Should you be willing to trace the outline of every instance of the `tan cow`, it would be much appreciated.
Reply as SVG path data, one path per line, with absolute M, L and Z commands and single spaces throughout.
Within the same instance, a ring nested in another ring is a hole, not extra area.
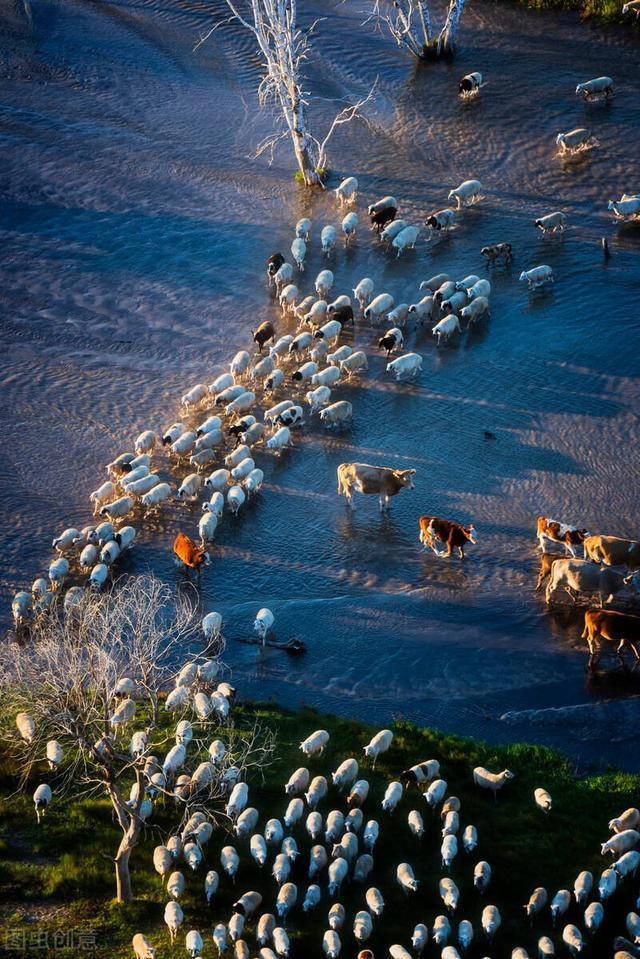
M 352 499 L 353 491 L 365 494 L 378 495 L 381 512 L 390 508 L 390 498 L 396 495 L 402 488 L 413 489 L 413 477 L 416 473 L 416 469 L 396 470 L 390 468 L 373 466 L 361 463 L 343 463 L 337 468 L 338 486 L 338 495 L 345 495 L 349 506 L 355 509 Z
M 609 566 L 619 565 L 640 566 L 640 542 L 612 536 L 593 535 L 586 538 L 583 544 L 584 558 Z
M 589 661 L 589 669 L 594 668 L 599 660 L 603 639 L 616 645 L 616 653 L 622 662 L 622 652 L 625 648 L 631 651 L 636 661 L 636 667 L 640 662 L 640 652 L 638 647 L 640 643 L 640 617 L 610 610 L 586 610 L 585 615 L 585 623 L 582 638 L 587 640 L 590 654 Z

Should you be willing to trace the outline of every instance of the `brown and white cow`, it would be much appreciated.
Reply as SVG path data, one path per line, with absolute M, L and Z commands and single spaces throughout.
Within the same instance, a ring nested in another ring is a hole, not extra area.
M 187 568 L 199 570 L 204 565 L 209 565 L 210 559 L 209 554 L 204 547 L 198 545 L 184 533 L 179 532 L 176 537 L 173 544 L 173 551 L 178 561 Z
M 537 528 L 536 535 L 540 549 L 544 551 L 545 540 L 549 540 L 564 546 L 568 554 L 576 558 L 576 547 L 583 542 L 588 535 L 588 531 L 574 527 L 546 517 L 538 516 L 537 521 Z
M 464 559 L 464 548 L 467 543 L 476 544 L 475 531 L 473 524 L 467 527 L 449 520 L 433 516 L 421 516 L 419 520 L 420 541 L 425 547 L 430 547 L 438 557 L 450 557 L 454 548 L 458 550 L 460 558 Z M 442 550 L 437 550 L 436 541 L 444 544 L 446 548 Z
M 611 610 L 594 610 L 585 611 L 585 621 L 582 638 L 587 640 L 589 648 L 589 668 L 593 669 L 599 660 L 603 639 L 608 642 L 616 644 L 616 653 L 622 661 L 622 652 L 626 648 L 635 656 L 636 666 L 640 663 L 640 617 Z
M 595 535 L 586 537 L 583 544 L 584 558 L 610 566 L 615 565 L 626 565 L 636 567 L 640 566 L 640 542 L 612 536 L 603 536 Z
M 396 495 L 402 488 L 413 489 L 413 477 L 416 473 L 416 469 L 396 470 L 390 468 L 374 466 L 362 463 L 343 463 L 337 468 L 338 486 L 338 495 L 345 495 L 349 506 L 354 509 L 352 498 L 354 491 L 364 494 L 379 496 L 380 512 L 390 508 L 390 498 Z

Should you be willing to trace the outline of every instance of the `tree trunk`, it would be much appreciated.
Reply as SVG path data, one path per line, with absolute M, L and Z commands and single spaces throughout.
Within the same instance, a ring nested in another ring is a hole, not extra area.
M 306 113 L 304 104 L 295 98 L 291 104 L 293 123 L 290 127 L 293 141 L 294 151 L 300 172 L 306 185 L 319 185 L 321 181 L 316 169 L 317 165 L 312 141 L 308 132 Z
M 464 0 L 451 0 L 445 24 L 440 33 L 438 39 L 437 50 L 438 56 L 451 54 L 455 51 L 459 24 L 464 5 Z
M 139 828 L 132 823 L 130 827 L 122 838 L 115 860 L 116 884 L 116 897 L 118 902 L 123 903 L 128 903 L 133 901 L 133 895 L 129 864 L 131 853 L 138 840 Z

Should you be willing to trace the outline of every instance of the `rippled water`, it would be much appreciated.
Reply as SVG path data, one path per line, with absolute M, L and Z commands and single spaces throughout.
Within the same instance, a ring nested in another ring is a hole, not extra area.
M 444 205 L 449 188 L 471 175 L 485 184 L 485 202 L 464 214 L 454 235 L 395 261 L 362 228 L 355 248 L 334 256 L 335 292 L 348 291 L 365 274 L 400 301 L 415 301 L 419 281 L 438 272 L 485 274 L 481 245 L 508 239 L 517 251 L 512 271 L 493 271 L 492 318 L 459 343 L 437 350 L 428 332 L 408 335 L 407 347 L 424 355 L 424 370 L 415 385 L 390 383 L 370 329 L 356 327 L 355 342 L 369 353 L 369 375 L 335 391 L 355 404 L 353 428 L 330 436 L 312 422 L 281 461 L 259 457 L 266 474 L 265 492 L 237 520 L 222 523 L 214 564 L 201 581 L 202 606 L 223 610 L 230 639 L 246 636 L 258 605 L 275 609 L 279 637 L 304 636 L 310 651 L 298 660 L 230 642 L 227 656 L 244 693 L 384 720 L 398 714 L 490 739 L 529 738 L 561 745 L 579 759 L 617 761 L 638 701 L 596 705 L 613 693 L 607 682 L 587 687 L 578 618 L 563 610 L 550 616 L 533 589 L 537 567 L 532 525 L 538 511 L 623 536 L 638 534 L 640 229 L 612 226 L 606 200 L 640 189 L 640 43 L 626 30 L 583 27 L 576 19 L 476 1 L 465 15 L 462 50 L 454 63 L 416 67 L 385 38 L 361 28 L 361 3 L 324 5 L 310 83 L 324 97 L 363 94 L 378 75 L 380 91 L 370 123 L 342 131 L 333 148 L 337 175 L 358 173 L 362 204 L 392 192 L 410 221 Z M 331 196 L 309 197 L 293 185 L 286 149 L 270 168 L 250 155 L 271 124 L 254 110 L 259 64 L 249 38 L 237 26 L 219 31 L 194 54 L 192 47 L 223 3 L 129 0 L 113 3 L 4 1 L 0 31 L 0 115 L 3 161 L 0 170 L 2 414 L 6 435 L 0 469 L 0 507 L 6 534 L 0 560 L 3 623 L 11 594 L 46 569 L 53 533 L 88 521 L 87 496 L 102 477 L 102 467 L 144 427 L 161 428 L 176 419 L 177 399 L 192 382 L 211 380 L 260 320 L 277 316 L 263 282 L 262 262 L 275 248 L 288 252 L 292 225 L 302 213 L 314 218 L 314 237 L 303 282 L 309 286 L 321 264 L 317 239 L 321 224 L 338 221 Z M 399 495 L 388 518 L 365 500 L 351 516 L 335 492 L 335 466 L 353 458 L 417 469 L 416 491 Z M 172 508 L 162 520 L 145 524 L 126 570 L 152 570 L 177 583 L 169 546 L 177 528 L 195 529 L 200 505 Z M 418 551 L 417 518 L 422 511 L 475 522 L 480 539 L 463 566 Z M 582 124 L 593 130 L 601 145 L 575 162 L 555 157 L 555 134 Z M 617 81 L 613 102 L 585 105 L 572 93 L 577 81 L 607 73 Z M 544 261 L 555 268 L 554 290 L 531 298 L 517 281 L 520 271 Z M 570 227 L 564 238 L 541 238 L 531 220 L 557 208 L 568 212 Z M 459 75 L 480 68 L 489 82 L 479 101 L 462 104 L 455 94 Z M 605 263 L 598 244 L 606 234 L 614 256 Z M 324 124 L 334 107 L 322 100 L 315 105 Z

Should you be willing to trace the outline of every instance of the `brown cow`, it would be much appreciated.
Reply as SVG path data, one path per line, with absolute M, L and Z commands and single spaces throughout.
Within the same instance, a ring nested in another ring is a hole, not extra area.
M 640 566 L 640 542 L 612 536 L 601 536 L 596 535 L 585 538 L 583 545 L 585 559 L 590 559 L 594 562 L 609 565 L 626 565 L 636 567 Z
M 537 519 L 537 528 L 536 535 L 541 550 L 544 550 L 544 543 L 545 539 L 564 545 L 568 554 L 576 559 L 576 552 L 575 547 L 582 543 L 588 535 L 588 531 L 584 529 L 580 529 L 540 515 Z
M 589 669 L 593 669 L 599 660 L 602 646 L 601 639 L 617 644 L 616 652 L 621 661 L 624 662 L 622 652 L 625 648 L 631 651 L 636 661 L 634 668 L 640 663 L 640 652 L 638 648 L 640 641 L 640 617 L 620 612 L 609 610 L 592 609 L 585 612 L 585 623 L 582 638 L 587 640 L 590 654 L 589 659 Z
M 437 556 L 447 558 L 451 556 L 453 549 L 457 547 L 460 558 L 464 559 L 464 548 L 467 543 L 476 544 L 474 525 L 466 527 L 452 521 L 433 516 L 421 516 L 419 520 L 420 541 L 426 547 L 430 547 Z M 435 544 L 437 540 L 447 546 L 444 551 L 439 551 Z
M 353 508 L 352 496 L 354 491 L 364 494 L 378 494 L 381 512 L 390 507 L 390 498 L 396 495 L 402 488 L 413 489 L 413 477 L 416 473 L 416 469 L 396 470 L 390 468 L 373 466 L 361 463 L 343 463 L 337 468 L 338 486 L 338 495 L 345 495 L 349 506 Z
M 208 552 L 201 546 L 197 546 L 186 534 L 179 532 L 176 537 L 173 544 L 173 551 L 178 560 L 187 568 L 199 570 L 204 565 L 209 565 L 210 558 Z
M 262 353 L 262 349 L 267 341 L 275 339 L 275 330 L 271 322 L 265 321 L 254 331 L 252 331 L 252 337 L 258 348 L 260 353 Z

